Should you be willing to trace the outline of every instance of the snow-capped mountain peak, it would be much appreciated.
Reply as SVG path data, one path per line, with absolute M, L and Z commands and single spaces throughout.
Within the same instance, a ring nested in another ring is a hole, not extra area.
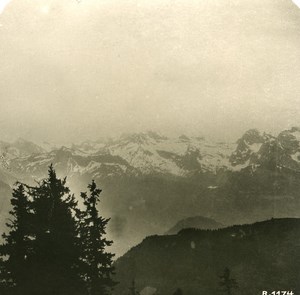
M 269 165 L 275 161 L 272 165 L 285 166 L 300 170 L 300 128 L 293 128 L 282 132 L 276 137 L 265 133 L 261 134 L 258 130 L 254 129 L 249 130 L 235 143 L 212 142 L 201 137 L 188 137 L 184 135 L 178 137 L 170 138 L 151 131 L 139 133 L 126 134 L 112 140 L 86 141 L 81 143 L 64 146 L 52 146 L 50 151 L 26 140 L 19 140 L 11 144 L 1 143 L 0 148 L 8 152 L 11 165 L 19 170 L 40 171 L 43 167 L 52 163 L 60 167 L 64 167 L 69 174 L 76 173 L 91 173 L 91 175 L 109 175 L 126 173 L 141 174 L 165 174 L 184 177 L 199 173 L 216 173 L 220 170 L 239 171 L 249 167 L 253 170 L 260 166 Z

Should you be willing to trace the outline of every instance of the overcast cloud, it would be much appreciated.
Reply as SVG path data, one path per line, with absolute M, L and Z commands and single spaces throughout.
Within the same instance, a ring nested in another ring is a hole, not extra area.
M 270 132 L 275 132 L 300 124 L 300 9 L 290 0 L 163 0 L 159 1 L 83 0 L 13 0 L 4 8 L 1 4 L 0 27 L 0 139 L 5 140 L 21 136 L 33 140 L 70 141 L 114 135 L 126 132 L 136 132 L 149 129 L 170 135 L 185 134 L 207 136 L 222 140 L 234 140 L 246 130 L 253 127 Z

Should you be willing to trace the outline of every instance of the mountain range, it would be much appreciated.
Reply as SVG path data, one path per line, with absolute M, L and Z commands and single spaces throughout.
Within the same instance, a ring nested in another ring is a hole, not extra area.
M 85 190 L 88 183 L 94 179 L 103 190 L 101 209 L 104 215 L 112 217 L 109 230 L 112 239 L 116 241 L 114 251 L 120 255 L 148 235 L 165 233 L 180 220 L 195 216 L 211 218 L 225 225 L 237 223 L 253 222 L 273 217 L 299 217 L 300 201 L 300 129 L 296 127 L 281 132 L 276 136 L 260 132 L 255 129 L 248 130 L 235 143 L 213 142 L 202 137 L 189 137 L 185 135 L 175 138 L 170 138 L 154 132 L 148 132 L 133 134 L 125 134 L 118 138 L 102 139 L 61 146 L 47 143 L 37 144 L 20 138 L 13 143 L 1 142 L 0 147 L 0 188 L 2 193 L 1 204 L 1 220 L 5 219 L 8 211 L 10 189 L 16 180 L 32 183 L 46 176 L 48 167 L 52 162 L 59 176 L 67 176 L 69 186 L 75 194 Z
M 281 133 L 276 137 L 265 133 L 261 134 L 257 129 L 248 130 L 236 143 L 213 142 L 201 137 L 188 137 L 184 135 L 174 138 L 170 138 L 151 131 L 143 133 L 126 134 L 114 139 L 103 139 L 96 141 L 89 141 L 61 146 L 45 142 L 38 144 L 20 138 L 12 143 L 0 141 L 0 148 L 2 163 L 1 170 L 11 169 L 10 173 L 15 176 L 24 171 L 30 172 L 33 177 L 39 177 L 39 171 L 43 173 L 43 168 L 53 162 L 54 166 L 59 166 L 70 175 L 90 173 L 92 177 L 109 177 L 118 174 L 148 175 L 155 173 L 184 177 L 192 176 L 198 173 L 212 173 L 216 174 L 218 170 L 226 169 L 232 171 L 239 171 L 250 167 L 254 169 L 265 164 L 269 161 L 272 154 L 276 153 L 277 166 L 299 170 L 300 164 L 300 128 L 294 127 Z M 111 173 L 102 174 L 100 170 L 106 170 Z

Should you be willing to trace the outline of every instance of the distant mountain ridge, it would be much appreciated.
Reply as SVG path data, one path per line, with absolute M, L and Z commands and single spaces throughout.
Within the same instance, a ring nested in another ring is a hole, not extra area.
M 255 129 L 249 130 L 235 143 L 224 143 L 208 141 L 202 138 L 188 137 L 184 135 L 177 138 L 169 138 L 153 132 L 149 132 L 124 135 L 117 139 L 104 139 L 76 144 L 71 144 L 67 147 L 63 147 L 47 144 L 41 146 L 26 140 L 20 139 L 13 143 L 0 142 L 0 151 L 8 160 L 13 171 L 24 170 L 32 172 L 37 171 L 53 162 L 57 166 L 62 159 L 66 164 L 68 173 L 91 173 L 93 177 L 104 174 L 100 172 L 105 165 L 105 172 L 111 168 L 112 172 L 142 174 L 151 174 L 155 173 L 186 177 L 199 173 L 215 173 L 219 170 L 239 171 L 248 167 L 255 169 L 272 160 L 276 152 L 276 160 L 278 165 L 300 171 L 300 129 L 295 127 L 282 132 L 276 137 L 260 132 Z M 99 163 L 97 171 L 95 163 Z
M 196 216 L 194 217 L 190 217 L 183 219 L 179 221 L 171 228 L 164 234 L 169 235 L 171 235 L 179 233 L 182 230 L 190 228 L 197 229 L 209 230 L 212 229 L 219 229 L 224 227 L 224 225 L 214 220 L 215 219 L 208 218 L 201 216 Z
M 22 138 L 18 138 L 18 139 L 11 143 L 2 141 L 0 141 L 0 150 L 1 154 L 9 159 L 21 157 L 25 157 L 30 155 L 43 153 L 47 151 L 37 144 L 34 143 L 30 141 L 28 141 Z
M 44 163 L 48 164 L 55 159 L 54 153 L 60 154 L 64 151 L 70 151 L 64 155 L 69 158 L 79 156 L 83 157 L 108 156 L 116 156 L 121 158 L 137 173 L 147 174 L 152 173 L 164 173 L 181 176 L 186 176 L 196 171 L 214 171 L 220 168 L 228 168 L 230 165 L 229 158 L 235 148 L 236 144 L 215 143 L 206 141 L 202 138 L 190 138 L 183 135 L 178 138 L 171 139 L 153 132 L 130 134 L 121 136 L 119 139 L 84 142 L 80 144 L 71 144 L 66 148 L 44 143 L 41 147 L 29 141 L 19 140 L 11 144 L 3 142 L 0 146 L 0 151 L 7 156 L 8 160 L 12 160 L 12 167 L 16 164 L 22 169 L 26 161 L 18 159 L 28 157 L 28 164 L 25 169 L 33 170 Z M 71 168 L 71 172 L 83 171 L 88 165 L 82 165 L 82 161 Z

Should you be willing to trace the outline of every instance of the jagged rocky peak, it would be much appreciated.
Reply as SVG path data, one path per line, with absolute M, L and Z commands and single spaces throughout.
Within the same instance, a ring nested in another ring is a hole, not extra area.
M 57 148 L 50 152 L 50 155 L 58 157 L 62 159 L 65 158 L 70 158 L 73 156 L 83 156 L 83 157 L 87 155 L 86 153 L 76 148 L 72 147 L 60 146 L 62 147 Z
M 36 144 L 30 141 L 26 140 L 22 138 L 17 138 L 14 142 L 10 143 L 6 143 L 3 147 L 4 147 L 6 153 L 10 155 L 10 157 L 18 157 L 29 156 L 33 154 L 37 154 L 45 152 L 43 148 Z
M 71 149 L 79 151 L 86 153 L 92 154 L 99 153 L 103 153 L 103 150 L 105 150 L 105 147 L 113 142 L 113 139 L 109 138 L 101 137 L 94 140 L 86 140 L 82 142 L 73 143 L 71 146 Z
M 238 143 L 243 142 L 246 144 L 251 145 L 255 143 L 263 143 L 264 141 L 264 135 L 260 135 L 262 134 L 256 129 L 251 129 L 247 131 L 246 131 L 242 138 L 238 140 Z
M 150 137 L 158 141 L 165 140 L 166 140 L 169 138 L 165 136 L 160 134 L 161 133 L 156 132 L 149 130 L 151 131 L 147 131 L 146 134 Z
M 143 144 L 153 140 L 156 141 L 167 140 L 167 137 L 160 135 L 160 134 L 153 131 L 146 131 L 148 132 L 132 133 L 128 133 L 121 135 L 120 140 L 120 141 L 124 141 L 139 144 Z
M 292 140 L 300 142 L 300 127 L 292 127 L 291 129 L 282 131 L 278 136 L 278 139 L 283 139 Z
M 296 126 L 293 126 L 290 130 L 290 132 L 294 133 L 298 133 L 300 136 L 300 127 Z
M 72 149 L 65 146 L 63 146 L 59 148 L 58 151 L 59 152 L 72 153 L 73 150 Z
M 299 152 L 300 134 L 300 128 L 298 127 L 293 127 L 289 130 L 286 130 L 281 132 L 278 136 L 277 138 L 278 146 L 280 149 L 285 150 L 286 153 L 292 154 L 297 152 L 298 150 Z
M 290 128 L 292 129 L 281 131 L 277 137 L 263 133 L 263 139 L 262 143 L 258 143 L 260 139 L 256 139 L 256 143 L 252 141 L 252 144 L 249 144 L 249 140 L 244 141 L 240 140 L 238 147 L 230 159 L 233 166 L 242 164 L 253 165 L 263 167 L 270 169 L 284 168 L 292 170 L 299 170 L 300 156 L 300 128 L 296 127 Z
M 258 152 L 263 144 L 266 140 L 268 136 L 265 134 L 262 135 L 257 129 L 251 129 L 247 131 L 246 131 L 244 135 L 237 141 L 237 147 L 235 151 L 233 153 L 230 158 L 230 162 L 233 166 L 249 164 L 254 154 L 258 153 Z
M 184 142 L 186 142 L 190 141 L 190 138 L 187 136 L 183 134 L 180 136 L 179 135 L 179 139 Z
M 55 156 L 55 159 L 58 161 L 63 161 L 73 156 L 73 150 L 64 146 L 63 146 L 59 148 L 54 150 L 51 152 L 49 153 L 53 156 Z

